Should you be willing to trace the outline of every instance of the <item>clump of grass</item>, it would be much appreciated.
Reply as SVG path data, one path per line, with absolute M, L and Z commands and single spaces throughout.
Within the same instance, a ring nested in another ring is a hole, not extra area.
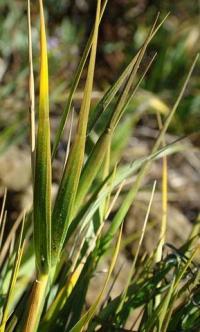
M 123 127 L 121 120 L 131 100 L 134 96 L 143 78 L 154 60 L 154 56 L 138 80 L 138 70 L 150 42 L 166 18 L 160 24 L 157 17 L 144 43 L 119 78 L 91 111 L 91 104 L 98 39 L 99 26 L 108 1 L 97 0 L 95 23 L 73 81 L 66 105 L 60 121 L 53 147 L 51 152 L 51 136 L 49 111 L 48 60 L 43 4 L 40 0 L 40 82 L 37 133 L 35 129 L 35 100 L 32 52 L 30 2 L 28 2 L 29 52 L 30 74 L 30 127 L 33 185 L 33 205 L 31 210 L 21 215 L 1 245 L 1 292 L 5 295 L 0 302 L 2 313 L 0 332 L 69 331 L 73 332 L 86 331 L 124 331 L 129 317 L 136 309 L 140 308 L 140 321 L 138 331 L 192 331 L 200 327 L 200 320 L 198 312 L 200 300 L 198 267 L 193 262 L 198 250 L 196 244 L 199 231 L 198 221 L 187 243 L 180 249 L 172 248 L 172 253 L 164 257 L 162 252 L 166 230 L 167 180 L 167 170 L 166 155 L 177 150 L 177 144 L 165 145 L 164 137 L 171 120 L 182 98 L 197 60 L 195 59 L 174 105 L 160 126 L 160 132 L 154 144 L 151 154 L 129 165 L 120 165 L 121 144 L 115 144 L 115 163 L 113 164 L 112 142 Z M 139 252 L 143 239 L 156 187 L 154 184 L 136 255 L 124 289 L 120 295 L 109 300 L 108 284 L 115 266 L 121 243 L 123 222 L 142 185 L 143 180 L 154 160 L 163 157 L 163 220 L 159 246 L 150 256 L 146 255 L 142 261 L 139 257 Z M 75 136 L 70 144 L 54 205 L 51 198 L 52 178 L 52 167 L 69 113 L 72 112 L 73 98 L 85 66 L 87 66 L 87 76 Z M 111 249 L 115 238 L 116 244 L 112 254 L 111 263 L 103 285 L 99 290 L 99 294 L 89 309 L 85 308 L 87 291 L 100 260 L 104 258 Z M 118 210 L 111 215 L 114 204 L 128 177 L 135 173 L 135 181 L 126 193 Z M 1 239 L 6 221 L 5 201 L 6 192 L 1 213 Z M 23 226 L 19 238 L 17 234 L 21 221 Z M 104 227 L 109 217 L 110 221 L 107 228 Z M 137 322 L 133 320 L 131 331 Z M 185 298 L 190 292 L 190 300 Z

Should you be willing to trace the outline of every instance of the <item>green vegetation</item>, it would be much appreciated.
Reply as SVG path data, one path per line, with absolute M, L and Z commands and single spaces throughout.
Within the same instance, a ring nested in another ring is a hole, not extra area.
M 48 50 L 43 2 L 39 0 L 40 36 L 40 47 L 39 94 L 38 110 L 34 68 L 35 63 L 30 1 L 28 1 L 29 71 L 29 118 L 33 197 L 31 208 L 21 213 L 14 224 L 10 229 L 6 228 L 7 217 L 6 206 L 7 193 L 5 189 L 0 216 L 0 267 L 1 271 L 0 284 L 1 295 L 0 302 L 0 332 L 62 332 L 99 331 L 184 332 L 200 331 L 200 272 L 198 263 L 200 222 L 198 217 L 186 242 L 179 248 L 174 245 L 166 243 L 168 191 L 168 155 L 178 153 L 186 148 L 181 140 L 175 140 L 169 144 L 166 143 L 166 133 L 184 98 L 199 59 L 198 55 L 194 55 L 184 79 L 177 88 L 177 97 L 171 108 L 161 101 L 158 87 L 163 88 L 156 78 L 157 72 L 152 72 L 152 64 L 157 61 L 156 52 L 149 56 L 149 44 L 158 42 L 164 24 L 168 19 L 168 14 L 162 18 L 158 15 L 128 64 L 118 78 L 94 105 L 93 94 L 99 37 L 99 29 L 108 0 L 97 0 L 95 21 L 78 66 L 74 73 L 65 105 L 53 139 L 51 131 L 50 104 L 60 94 L 53 91 L 53 98 L 49 90 L 49 71 Z M 124 287 L 113 297 L 112 292 L 119 275 L 115 270 L 126 239 L 123 239 L 123 227 L 124 221 L 133 203 L 137 203 L 136 198 L 154 161 L 160 159 L 162 163 L 162 207 L 159 213 L 162 220 L 159 231 L 160 235 L 150 254 L 141 250 L 149 223 L 150 213 L 157 189 L 156 181 L 151 184 L 144 222 L 135 241 L 137 245 Z M 133 106 L 143 103 L 139 88 L 142 83 L 145 90 L 149 86 L 157 95 L 151 94 L 149 113 L 157 116 L 159 130 L 149 154 L 130 163 L 123 162 L 123 153 L 137 123 L 142 120 L 145 109 Z M 65 128 L 69 123 L 69 131 L 66 153 L 56 196 L 52 196 L 52 183 L 53 169 Z M 8 126 L 1 134 L 2 146 L 1 151 L 5 151 L 16 136 L 22 138 L 27 129 L 24 122 L 25 113 L 23 109 L 14 118 L 17 124 Z M 96 286 L 98 292 L 94 296 L 91 304 L 88 308 L 87 295 L 91 284 L 99 270 L 99 264 L 109 259 L 109 266 L 101 283 Z M 86 77 L 80 108 L 76 115 L 74 102 L 82 77 Z M 163 56 L 158 62 L 158 70 L 162 66 Z

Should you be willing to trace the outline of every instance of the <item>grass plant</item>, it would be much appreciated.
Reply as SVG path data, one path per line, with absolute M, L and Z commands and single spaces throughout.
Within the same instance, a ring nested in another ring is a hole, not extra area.
M 20 215 L 10 232 L 5 233 L 6 213 L 5 206 L 6 196 L 5 192 L 0 218 L 1 272 L 0 285 L 2 294 L 0 303 L 1 315 L 0 332 L 40 332 L 123 331 L 160 332 L 198 331 L 200 327 L 200 293 L 199 266 L 194 262 L 199 253 L 198 240 L 200 223 L 198 219 L 191 234 L 181 248 L 170 247 L 171 252 L 165 255 L 164 250 L 167 227 L 167 155 L 177 152 L 180 148 L 180 141 L 165 145 L 165 135 L 172 119 L 183 97 L 198 59 L 198 55 L 194 60 L 172 108 L 164 116 L 159 113 L 160 131 L 150 154 L 128 165 L 121 163 L 122 149 L 119 137 L 121 131 L 126 142 L 132 133 L 123 120 L 128 106 L 135 96 L 141 82 L 154 61 L 156 55 L 145 65 L 142 74 L 138 71 L 151 41 L 158 32 L 167 16 L 159 23 L 160 18 L 158 14 L 143 44 L 117 80 L 93 108 L 92 101 L 99 28 L 108 1 L 96 0 L 96 15 L 93 29 L 74 77 L 53 143 L 50 122 L 48 54 L 43 1 L 39 0 L 40 32 L 40 53 L 39 106 L 37 107 L 33 69 L 31 18 L 31 6 L 28 0 L 28 24 L 30 81 L 30 135 L 33 194 L 32 208 Z M 137 248 L 125 287 L 117 297 L 110 297 L 108 285 L 110 284 L 119 253 L 123 244 L 123 224 L 129 210 L 133 203 L 153 162 L 161 157 L 163 161 L 163 179 L 162 192 L 163 202 L 160 238 L 151 254 L 140 255 L 141 247 L 148 223 L 148 219 L 156 188 L 154 183 L 143 227 L 140 234 Z M 69 113 L 73 111 L 73 100 L 84 69 L 88 70 L 80 109 L 75 116 L 78 118 L 75 134 L 68 143 L 68 150 L 55 200 L 52 202 L 52 169 Z M 87 293 L 100 262 L 110 256 L 110 267 L 106 273 L 105 280 L 98 288 L 99 293 L 91 306 L 87 307 Z M 135 110 L 131 116 L 131 122 L 134 126 L 140 116 Z M 135 177 L 128 189 L 121 194 L 127 181 L 133 174 Z M 115 210 L 115 204 L 120 195 L 121 205 Z M 138 320 L 135 314 L 139 308 L 140 313 Z M 113 241 L 116 243 L 113 250 Z M 38 118 L 36 127 L 36 114 Z

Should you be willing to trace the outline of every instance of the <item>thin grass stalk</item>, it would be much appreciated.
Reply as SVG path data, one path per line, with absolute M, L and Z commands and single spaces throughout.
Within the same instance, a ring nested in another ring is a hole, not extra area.
M 110 172 L 110 162 L 111 152 L 111 148 L 112 132 L 110 136 L 109 134 L 109 138 L 107 144 L 107 145 L 105 148 L 105 155 L 103 161 L 103 170 L 101 176 L 101 180 L 103 183 L 105 179 L 106 179 Z M 99 215 L 98 214 L 100 224 L 102 224 L 105 216 L 107 207 L 109 203 L 109 194 L 101 204 L 98 211 Z M 104 190 L 105 190 L 108 185 L 109 187 L 109 183 L 108 183 L 101 189 Z M 110 131 L 109 132 L 110 134 Z
M 167 156 L 163 156 L 162 161 L 162 218 L 161 223 L 160 236 L 157 251 L 156 249 L 155 261 L 158 262 L 162 259 L 163 247 L 166 241 L 167 223 L 167 216 L 168 196 L 168 173 L 167 160 Z M 161 300 L 161 295 L 157 295 L 155 302 L 155 306 L 158 306 Z M 162 122 L 161 118 L 159 114 L 157 114 L 159 127 L 160 131 L 162 128 Z M 165 146 L 165 138 L 163 138 L 163 141 L 162 146 Z
M 1 209 L 0 218 L 0 228 L 3 226 L 1 225 L 4 217 L 5 210 L 5 206 L 7 194 L 7 188 L 5 188 L 4 191 L 3 200 Z
M 167 222 L 167 216 L 168 196 L 168 171 L 167 156 L 163 156 L 162 163 L 162 218 L 161 227 L 160 240 L 160 244 L 161 252 L 162 250 L 162 248 L 166 240 Z M 160 130 L 162 130 L 162 121 L 160 116 L 158 113 L 159 125 Z M 166 143 L 165 140 L 164 136 L 162 146 L 164 147 Z M 160 260 L 162 256 L 162 252 L 160 254 Z
M 65 157 L 64 170 L 65 168 L 69 154 L 70 150 L 71 140 L 72 136 L 72 132 L 74 120 L 74 108 L 71 113 L 70 126 L 68 140 L 66 152 Z
M 7 211 L 5 211 L 4 214 L 2 224 L 0 230 L 0 248 L 1 250 L 4 235 L 5 227 L 7 219 Z
M 114 204 L 115 200 L 118 195 L 119 192 L 119 195 L 123 187 L 125 181 L 122 181 L 121 185 L 120 185 L 112 202 L 111 201 L 111 196 L 113 185 L 114 180 L 116 175 L 117 165 L 118 164 L 116 164 L 113 170 L 113 173 L 111 178 L 107 185 L 108 187 L 108 194 L 106 198 L 104 203 L 104 207 L 102 210 L 102 222 L 106 220 L 108 217 Z M 111 146 L 110 148 L 109 146 L 107 160 L 108 158 L 107 165 L 107 170 L 106 168 L 107 173 L 107 175 L 105 171 L 104 179 L 105 179 L 109 176 L 111 165 L 110 167 L 111 159 Z M 111 145 L 111 142 L 110 143 Z M 105 176 L 106 175 L 108 176 Z
M 3 198 L 2 206 L 0 216 L 0 248 L 1 250 L 4 234 L 6 221 L 7 219 L 7 211 L 5 210 L 5 206 L 7 194 L 7 190 L 5 187 Z

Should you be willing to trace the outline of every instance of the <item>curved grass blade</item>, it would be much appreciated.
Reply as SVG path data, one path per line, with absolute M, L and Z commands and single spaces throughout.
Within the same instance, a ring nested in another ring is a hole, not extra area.
M 49 102 L 48 79 L 48 68 L 47 47 L 44 16 L 42 0 L 40 0 L 40 44 L 41 49 L 40 80 L 39 114 L 36 148 L 35 176 L 34 183 L 34 199 L 33 208 L 34 230 L 34 237 L 36 260 L 36 264 L 40 273 L 47 273 L 49 270 L 51 257 L 50 259 L 51 225 L 51 161 L 50 138 Z
M 67 231 L 72 218 L 75 199 L 81 171 L 83 165 L 85 148 L 87 124 L 91 101 L 95 65 L 99 25 L 100 19 L 100 15 L 101 1 L 99 0 L 97 6 L 95 25 L 94 33 L 90 58 L 86 83 L 85 85 L 83 101 L 81 107 L 78 123 L 77 133 L 71 150 L 69 154 L 56 199 L 52 217 L 52 247 L 53 265 L 56 264 L 63 246 Z

